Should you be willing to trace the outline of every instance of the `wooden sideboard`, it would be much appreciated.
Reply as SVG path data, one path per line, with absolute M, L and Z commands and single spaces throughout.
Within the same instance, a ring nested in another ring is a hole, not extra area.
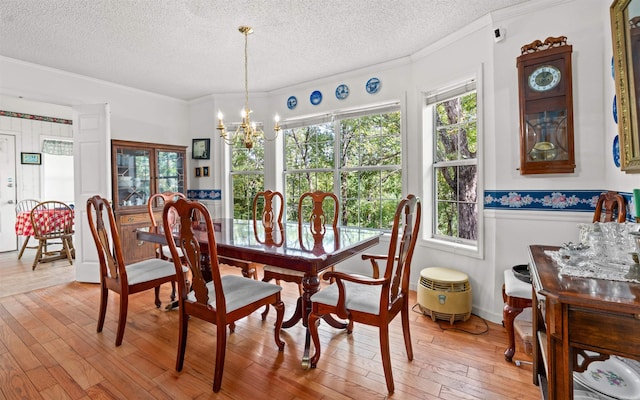
M 535 312 L 533 316 L 533 331 L 538 339 L 534 341 L 533 374 L 533 382 L 541 387 L 543 398 L 553 400 L 573 399 L 573 371 L 585 371 L 590 362 L 605 359 L 611 354 L 640 360 L 640 284 L 635 283 L 565 276 L 560 275 L 558 266 L 550 257 L 545 254 L 545 250 L 557 250 L 559 247 L 535 245 L 530 245 L 529 250 L 533 288 L 533 303 Z M 584 350 L 599 353 L 600 357 L 589 356 Z

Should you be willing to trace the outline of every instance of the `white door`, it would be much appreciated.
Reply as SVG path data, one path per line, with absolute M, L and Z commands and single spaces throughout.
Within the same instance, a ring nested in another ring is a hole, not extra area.
M 92 282 L 96 283 L 100 281 L 99 270 L 99 262 L 95 245 L 88 224 L 86 209 L 86 200 L 95 195 L 100 195 L 111 200 L 111 180 L 110 129 L 110 109 L 108 104 L 101 104 L 97 105 L 73 106 L 74 172 L 75 232 L 74 243 L 76 250 L 76 280 L 82 282 Z
M 16 175 L 15 154 L 15 136 L 11 135 L 0 134 L 0 252 L 11 251 L 17 250 L 17 238 L 15 232 Z

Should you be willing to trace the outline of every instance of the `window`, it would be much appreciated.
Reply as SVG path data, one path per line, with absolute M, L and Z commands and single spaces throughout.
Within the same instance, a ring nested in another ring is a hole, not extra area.
M 68 204 L 74 204 L 74 172 L 73 141 L 45 139 L 42 146 L 42 160 L 45 167 L 41 169 L 42 179 L 42 199 L 54 199 L 62 201 Z
M 294 125 L 284 123 L 284 158 L 286 219 L 294 222 L 297 218 L 297 200 L 304 192 L 318 190 L 335 192 L 340 201 L 341 213 L 340 224 L 345 225 L 384 229 L 391 229 L 395 210 L 402 194 L 401 145 L 401 130 L 399 104 L 393 104 L 372 108 L 321 116 Z
M 426 101 L 427 113 L 432 126 L 433 140 L 433 166 L 432 170 L 433 200 L 432 234 L 434 238 L 473 246 L 477 246 L 479 230 L 478 177 L 478 151 L 477 96 L 475 80 L 451 89 L 427 96 Z
M 233 192 L 233 217 L 236 219 L 253 219 L 253 199 L 256 193 L 264 190 L 264 143 L 262 138 L 257 140 L 252 149 L 247 149 L 240 140 L 233 143 L 231 151 L 231 185 Z

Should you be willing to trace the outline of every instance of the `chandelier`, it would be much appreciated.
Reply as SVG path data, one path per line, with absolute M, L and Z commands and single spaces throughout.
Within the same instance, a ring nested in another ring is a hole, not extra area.
M 219 110 L 218 115 L 218 125 L 216 129 L 220 131 L 220 136 L 226 144 L 231 145 L 241 138 L 245 147 L 249 149 L 253 147 L 255 140 L 262 136 L 265 140 L 272 141 L 276 139 L 281 128 L 279 125 L 279 116 L 275 114 L 275 123 L 274 127 L 275 135 L 273 138 L 268 138 L 261 129 L 257 128 L 256 123 L 251 121 L 250 116 L 252 111 L 249 107 L 248 78 L 248 62 L 247 39 L 248 35 L 253 33 L 253 29 L 248 26 L 240 26 L 239 30 L 244 36 L 244 67 L 245 103 L 241 113 L 242 121 L 233 134 L 228 133 L 223 122 L 223 115 Z

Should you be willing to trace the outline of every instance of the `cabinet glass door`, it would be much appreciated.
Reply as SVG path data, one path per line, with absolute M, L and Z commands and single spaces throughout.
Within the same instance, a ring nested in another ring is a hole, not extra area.
M 150 151 L 142 149 L 117 148 L 116 158 L 117 166 L 117 197 L 119 206 L 140 206 L 146 204 L 151 192 L 150 169 Z
M 157 193 L 168 192 L 166 191 L 185 193 L 184 182 L 185 182 L 184 175 L 185 166 L 184 153 L 182 152 L 157 150 L 156 155 L 156 161 L 157 169 L 156 173 L 157 179 Z

